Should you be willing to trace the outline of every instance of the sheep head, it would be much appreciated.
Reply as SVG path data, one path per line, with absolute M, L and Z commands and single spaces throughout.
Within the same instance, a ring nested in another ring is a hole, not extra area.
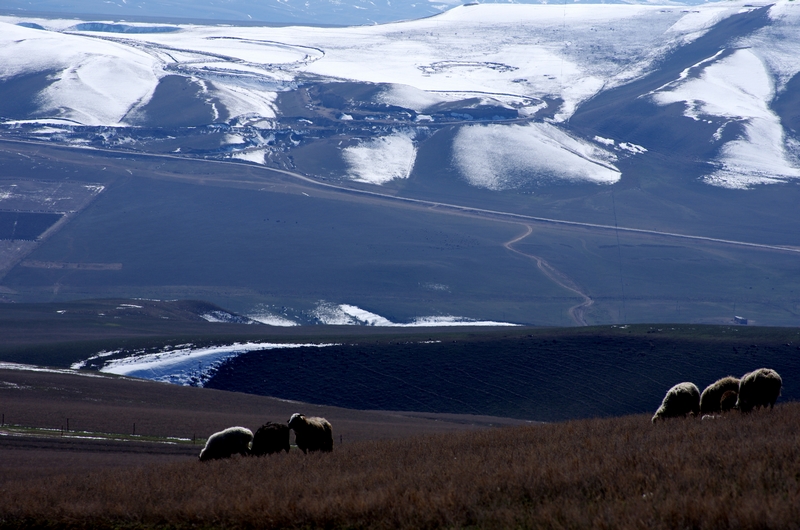
M 305 416 L 298 413 L 294 413 L 291 417 L 288 422 L 289 428 L 294 430 L 298 425 L 305 424 Z

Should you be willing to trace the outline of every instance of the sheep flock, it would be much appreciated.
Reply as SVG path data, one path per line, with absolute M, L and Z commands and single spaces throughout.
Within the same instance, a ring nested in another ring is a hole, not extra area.
M 199 456 L 199 461 L 204 461 L 229 458 L 235 455 L 250 456 L 261 456 L 290 451 L 290 429 L 295 432 L 296 444 L 305 454 L 309 451 L 320 451 L 329 452 L 333 450 L 333 436 L 331 424 L 325 418 L 311 417 L 307 418 L 301 414 L 293 414 L 287 424 L 268 422 L 257 429 L 255 433 L 244 427 L 231 427 L 210 436 Z
M 740 378 L 729 376 L 724 377 L 711 384 L 700 393 L 698 387 L 690 382 L 679 383 L 670 388 L 652 419 L 653 423 L 670 418 L 702 415 L 704 419 L 714 414 L 735 410 L 745 413 L 751 412 L 754 408 L 773 407 L 781 393 L 782 379 L 776 371 L 768 368 L 760 368 L 744 375 Z
M 712 383 L 701 392 L 693 382 L 680 382 L 668 390 L 660 406 L 652 418 L 653 423 L 671 418 L 703 415 L 704 418 L 732 410 L 748 413 L 757 408 L 773 407 L 781 393 L 782 379 L 776 371 L 768 368 L 759 368 L 740 377 L 726 376 Z M 290 431 L 294 431 L 296 447 L 305 453 L 318 451 L 330 453 L 333 449 L 333 433 L 331 424 L 324 418 L 306 416 L 297 413 L 292 415 L 286 424 L 267 422 L 254 433 L 245 427 L 231 427 L 210 436 L 199 456 L 200 461 L 229 458 L 235 455 L 250 456 L 263 456 L 290 450 Z

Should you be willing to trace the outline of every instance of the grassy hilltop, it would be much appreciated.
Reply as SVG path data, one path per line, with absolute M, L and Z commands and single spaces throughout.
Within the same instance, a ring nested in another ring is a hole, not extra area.
M 366 441 L 335 448 L 334 453 L 304 455 L 298 451 L 261 458 L 237 458 L 202 464 L 192 459 L 160 465 L 9 481 L 0 474 L 0 528 L 47 527 L 78 528 L 520 528 L 795 528 L 800 515 L 800 405 L 793 403 L 743 416 L 735 412 L 712 420 L 678 419 L 654 427 L 645 415 L 406 438 L 388 441 Z

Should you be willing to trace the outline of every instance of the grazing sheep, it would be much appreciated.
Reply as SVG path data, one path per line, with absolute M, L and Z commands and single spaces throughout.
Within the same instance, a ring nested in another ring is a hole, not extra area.
M 231 427 L 222 431 L 212 434 L 208 439 L 204 448 L 199 455 L 199 460 L 204 461 L 216 459 L 228 458 L 235 454 L 248 455 L 253 437 L 252 431 L 243 427 Z
M 290 430 L 288 426 L 283 424 L 270 422 L 263 425 L 255 432 L 250 453 L 251 455 L 258 456 L 269 454 L 277 453 L 284 450 L 289 453 L 290 447 Z
M 656 423 L 658 419 L 663 419 L 684 416 L 687 414 L 698 415 L 700 408 L 700 392 L 696 385 L 690 382 L 683 382 L 676 385 L 669 389 L 664 398 L 660 407 L 652 418 L 652 422 Z
M 707 387 L 702 393 L 700 399 L 700 414 L 706 414 L 718 412 L 722 411 L 720 403 L 722 395 L 728 391 L 738 392 L 739 384 L 739 379 L 732 376 L 728 376 L 718 380 Z
M 778 373 L 771 369 L 764 368 L 760 368 L 743 376 L 740 382 L 738 393 L 738 399 L 735 407 L 742 412 L 749 412 L 758 407 L 765 407 L 769 405 L 771 409 L 781 393 L 782 380 Z
M 723 413 L 731 410 L 735 407 L 738 397 L 738 392 L 734 390 L 730 390 L 725 392 L 722 396 L 720 400 L 720 409 Z
M 326 419 L 319 417 L 311 417 L 307 418 L 301 414 L 295 413 L 291 417 L 288 423 L 289 428 L 294 430 L 297 447 L 305 453 L 308 451 L 321 451 L 330 452 L 333 448 L 333 436 L 331 424 Z

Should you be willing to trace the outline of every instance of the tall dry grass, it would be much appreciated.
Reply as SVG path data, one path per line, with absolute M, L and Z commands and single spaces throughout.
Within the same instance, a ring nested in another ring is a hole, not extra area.
M 519 528 L 800 528 L 800 404 L 789 404 L 747 415 L 731 414 L 713 420 L 677 419 L 655 426 L 644 415 L 388 441 L 364 442 L 335 448 L 333 454 L 288 454 L 202 463 L 191 461 L 167 465 L 0 484 L 0 527 L 135 528 L 428 528 L 452 527 Z

